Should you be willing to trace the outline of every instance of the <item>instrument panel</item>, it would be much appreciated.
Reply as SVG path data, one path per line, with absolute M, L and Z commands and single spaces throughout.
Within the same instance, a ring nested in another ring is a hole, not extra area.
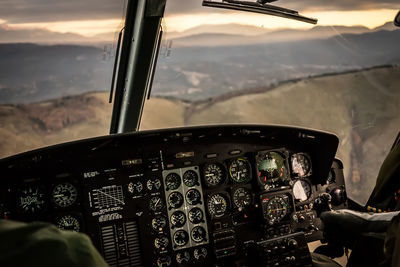
M 346 206 L 346 195 L 341 162 L 334 159 L 338 143 L 336 135 L 317 131 L 288 127 L 247 125 L 216 126 L 181 128 L 101 137 L 51 147 L 0 160 L 0 218 L 27 221 L 49 221 L 61 229 L 87 233 L 110 266 L 200 266 L 206 264 L 212 266 L 268 266 L 272 263 L 290 266 L 306 266 L 312 263 L 305 249 L 306 243 L 321 238 L 319 213 L 330 208 L 342 208 Z M 272 247 L 269 257 L 254 257 L 255 247 Z M 278 261 L 282 255 L 287 255 Z

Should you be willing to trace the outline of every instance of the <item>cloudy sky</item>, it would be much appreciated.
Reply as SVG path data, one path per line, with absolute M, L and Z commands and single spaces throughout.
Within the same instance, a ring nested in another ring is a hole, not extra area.
M 0 0 L 0 22 L 3 28 L 14 29 L 30 29 L 39 28 L 59 32 L 70 32 L 82 34 L 88 36 L 109 32 L 115 32 L 121 27 L 124 10 L 127 0 L 70 0 L 66 1 L 34 0 Z M 362 25 L 372 28 L 391 20 L 400 8 L 400 0 L 394 0 L 280 0 L 274 4 L 298 10 L 304 15 L 319 18 L 319 25 Z M 166 17 L 165 21 L 169 31 L 180 31 L 203 24 L 217 24 L 236 23 L 247 24 L 269 28 L 280 28 L 289 27 L 296 28 L 313 27 L 304 23 L 259 14 L 225 11 L 201 6 L 202 0 L 167 0 Z

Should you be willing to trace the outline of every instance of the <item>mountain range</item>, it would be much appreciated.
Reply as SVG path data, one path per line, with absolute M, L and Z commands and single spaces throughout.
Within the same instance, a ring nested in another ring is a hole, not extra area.
M 184 37 L 192 40 L 191 46 L 178 46 L 174 40 L 171 48 L 161 49 L 152 90 L 153 95 L 175 97 L 190 101 L 204 99 L 226 93 L 248 88 L 274 85 L 282 81 L 324 74 L 355 70 L 380 65 L 400 63 L 400 55 L 398 45 L 400 41 L 400 30 L 386 30 L 392 27 L 388 24 L 374 31 L 362 32 L 367 28 L 359 27 L 336 27 L 334 33 L 343 32 L 330 37 L 333 27 L 316 27 L 310 30 L 289 30 L 265 33 L 256 36 L 252 35 L 245 38 L 235 35 L 217 33 Z M 114 60 L 114 50 L 91 45 L 79 45 L 65 44 L 49 45 L 25 43 L 0 44 L 0 103 L 22 103 L 35 102 L 94 91 L 109 91 L 111 84 L 111 77 Z M 259 39 L 264 35 L 276 41 L 248 43 L 251 38 Z M 226 45 L 211 45 L 210 35 L 220 44 L 225 41 Z M 287 41 L 288 36 L 299 39 Z M 235 43 L 236 37 L 243 41 Z M 197 37 L 196 45 L 192 42 Z

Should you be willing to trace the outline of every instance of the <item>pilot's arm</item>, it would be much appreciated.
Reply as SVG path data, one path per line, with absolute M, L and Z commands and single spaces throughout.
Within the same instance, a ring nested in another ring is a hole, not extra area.
M 332 254 L 332 248 L 346 247 L 353 250 L 351 260 L 353 260 L 352 264 L 356 265 L 363 261 L 371 263 L 374 257 L 377 261 L 386 265 L 399 266 L 400 259 L 397 255 L 400 247 L 400 199 L 397 194 L 400 193 L 400 142 L 396 142 L 381 166 L 378 176 L 376 185 L 368 203 L 382 210 L 388 210 L 392 211 L 378 214 L 348 210 L 331 211 L 322 213 L 321 216 L 324 226 L 324 234 L 331 248 L 326 254 Z M 383 255 L 383 246 L 386 252 Z
M 108 266 L 102 257 L 98 252 L 87 235 L 70 231 L 63 231 L 48 223 L 37 222 L 28 224 L 24 223 L 6 220 L 0 220 L 0 266 L 11 267 L 25 267 L 29 266 L 33 267 L 37 266 L 44 267 L 73 267 L 77 266 L 94 267 L 104 267 Z

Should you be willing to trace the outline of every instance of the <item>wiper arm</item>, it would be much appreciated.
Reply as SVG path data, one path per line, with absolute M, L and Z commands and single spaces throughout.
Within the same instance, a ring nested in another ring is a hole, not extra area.
M 203 6 L 228 9 L 235 10 L 252 12 L 264 14 L 286 18 L 300 21 L 313 24 L 317 24 L 318 20 L 314 18 L 311 18 L 300 15 L 297 11 L 276 6 L 270 4 L 266 4 L 266 2 L 272 2 L 275 0 L 264 1 L 266 0 L 260 0 L 256 2 L 243 1 L 229 0 L 224 0 L 221 2 L 211 1 L 207 0 L 203 0 Z

